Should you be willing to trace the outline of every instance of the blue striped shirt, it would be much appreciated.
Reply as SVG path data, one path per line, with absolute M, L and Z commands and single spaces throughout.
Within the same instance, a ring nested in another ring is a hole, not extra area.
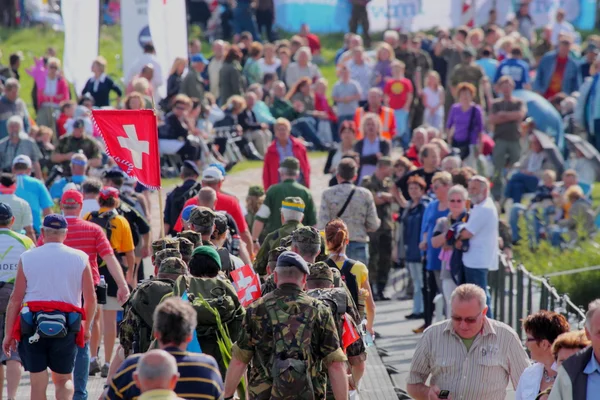
M 180 377 L 174 391 L 179 397 L 187 399 L 212 399 L 217 400 L 222 398 L 223 390 L 223 381 L 217 364 L 214 358 L 208 355 L 187 352 L 175 347 L 162 349 L 175 357 Z M 111 380 L 106 398 L 111 400 L 136 399 L 140 396 L 140 391 L 132 378 L 141 354 L 134 354 L 125 360 Z

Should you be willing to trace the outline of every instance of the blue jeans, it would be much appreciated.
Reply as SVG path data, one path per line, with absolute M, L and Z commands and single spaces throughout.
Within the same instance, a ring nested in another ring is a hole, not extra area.
M 554 227 L 551 231 L 550 234 L 550 238 L 552 246 L 560 248 L 562 243 L 566 242 L 565 241 L 563 237 L 563 233 L 569 232 L 567 228 L 558 227 Z
M 317 150 L 321 150 L 325 149 L 324 143 L 322 142 L 317 133 L 317 124 L 315 119 L 311 117 L 304 117 L 304 118 L 297 120 L 292 123 L 292 134 L 296 137 L 301 137 L 312 143 Z
M 408 116 L 409 116 L 408 112 L 402 109 L 397 109 L 399 110 L 394 110 L 394 114 L 396 127 L 396 137 L 401 139 L 403 148 L 407 149 L 410 144 L 410 134 L 408 130 Z
M 245 31 L 250 32 L 254 41 L 261 42 L 261 38 L 259 34 L 257 25 L 253 10 L 250 6 L 250 1 L 238 1 L 236 7 L 233 11 L 233 23 L 236 34 L 240 34 Z
M 74 376 L 74 384 L 75 390 L 73 400 L 88 400 L 88 393 L 86 388 L 89 374 L 90 354 L 89 342 L 86 342 L 83 348 L 78 347 L 75 362 L 75 367 L 73 372 Z
M 360 242 L 350 241 L 346 249 L 346 256 L 351 259 L 362 262 L 363 264 L 368 265 L 368 243 Z
M 488 269 L 481 269 L 469 268 L 465 266 L 464 270 L 466 283 L 474 284 L 480 287 L 485 290 L 486 296 L 486 303 L 488 307 L 487 316 L 489 318 L 493 318 L 493 315 L 491 307 L 491 298 L 490 293 L 488 289 Z
M 539 181 L 538 177 L 532 175 L 528 175 L 520 172 L 516 172 L 509 180 L 505 189 L 505 197 L 510 198 L 516 203 L 520 203 L 523 195 L 527 193 L 532 193 L 536 191 Z
M 407 262 L 407 267 L 411 276 L 413 285 L 414 292 L 413 297 L 413 305 L 412 314 L 421 314 L 424 312 L 423 293 L 423 266 L 422 262 Z

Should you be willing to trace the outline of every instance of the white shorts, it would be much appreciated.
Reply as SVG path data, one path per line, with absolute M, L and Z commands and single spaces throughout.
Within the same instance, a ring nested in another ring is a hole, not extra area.
M 102 309 L 106 311 L 120 311 L 124 308 L 120 305 L 116 297 L 107 296 L 106 300 L 106 304 L 102 305 Z

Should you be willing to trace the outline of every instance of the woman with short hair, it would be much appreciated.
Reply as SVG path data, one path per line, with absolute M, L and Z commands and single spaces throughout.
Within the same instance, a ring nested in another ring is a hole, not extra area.
M 111 91 L 115 92 L 117 96 L 116 103 L 118 104 L 122 95 L 122 91 L 110 77 L 105 74 L 107 62 L 105 58 L 99 55 L 94 61 L 91 68 L 93 75 L 86 83 L 81 94 L 82 97 L 88 93 L 94 98 L 94 106 L 99 108 L 110 106 L 109 96 Z

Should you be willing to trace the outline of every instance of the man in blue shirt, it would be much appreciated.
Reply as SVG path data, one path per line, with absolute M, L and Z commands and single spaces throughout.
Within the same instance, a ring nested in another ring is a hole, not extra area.
M 498 68 L 499 63 L 496 59 L 492 57 L 493 54 L 490 48 L 486 47 L 481 51 L 481 58 L 475 62 L 480 66 L 490 81 L 495 79 Z
M 526 89 L 530 90 L 531 88 L 529 73 L 529 67 L 527 63 L 522 60 L 522 50 L 518 47 L 514 47 L 511 51 L 511 57 L 502 61 L 498 67 L 494 81 L 494 85 L 502 76 L 507 75 L 511 77 L 515 83 L 515 90 Z
M 17 187 L 15 195 L 23 199 L 29 203 L 32 213 L 34 230 L 39 235 L 42 221 L 41 214 L 46 216 L 52 213 L 52 207 L 54 204 L 47 189 L 41 181 L 30 176 L 32 169 L 32 161 L 27 155 L 19 155 L 13 159 L 12 171 L 15 175 L 17 179 Z
M 75 189 L 80 191 L 80 185 L 87 179 L 86 170 L 87 172 L 88 160 L 84 153 L 76 153 L 71 158 L 70 164 L 71 176 L 64 177 L 53 183 L 50 189 L 50 194 L 53 199 L 60 200 L 67 185 L 71 183 L 75 185 Z

